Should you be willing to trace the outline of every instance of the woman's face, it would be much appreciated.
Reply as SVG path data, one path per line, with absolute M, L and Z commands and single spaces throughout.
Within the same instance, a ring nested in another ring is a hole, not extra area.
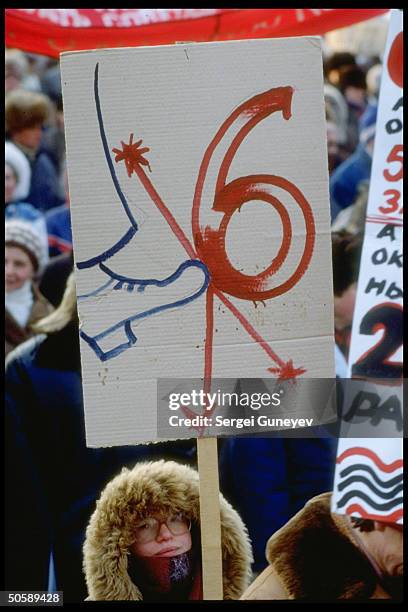
M 155 538 L 143 543 L 143 537 L 137 540 L 132 544 L 131 549 L 132 553 L 138 556 L 149 557 L 173 557 L 188 552 L 191 548 L 192 544 L 191 531 L 187 530 L 179 535 L 174 535 L 165 522 L 160 522 L 159 530 Z M 142 532 L 145 523 L 142 523 L 137 526 L 138 531 Z
M 34 275 L 34 266 L 28 254 L 21 248 L 14 246 L 5 246 L 5 284 L 6 292 L 12 292 L 22 287 L 27 280 L 32 280 Z
M 335 328 L 340 331 L 352 324 L 355 302 L 356 298 L 357 282 L 353 283 L 345 290 L 341 296 L 334 296 L 334 318 Z
M 17 182 L 16 176 L 11 166 L 6 163 L 5 166 L 5 202 L 8 203 L 13 200 L 14 194 L 16 188 Z
M 21 145 L 35 152 L 37 151 L 40 145 L 42 137 L 42 125 L 43 124 L 39 123 L 29 128 L 24 128 L 12 134 L 12 140 Z

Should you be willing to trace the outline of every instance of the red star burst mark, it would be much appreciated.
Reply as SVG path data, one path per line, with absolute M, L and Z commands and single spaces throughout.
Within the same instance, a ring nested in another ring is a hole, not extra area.
M 288 362 L 277 368 L 267 368 L 271 373 L 278 374 L 278 380 L 283 380 L 295 378 L 306 372 L 306 370 L 302 367 L 296 368 L 294 367 L 292 359 L 289 359 Z
M 133 144 L 133 132 L 129 138 L 129 143 L 127 144 L 122 141 L 121 140 L 122 150 L 113 147 L 112 152 L 116 154 L 115 158 L 115 162 L 125 161 L 126 169 L 129 177 L 131 177 L 132 173 L 136 171 L 139 166 L 147 166 L 151 172 L 150 164 L 144 156 L 150 149 L 146 147 L 142 148 L 139 148 L 142 143 L 142 139 Z

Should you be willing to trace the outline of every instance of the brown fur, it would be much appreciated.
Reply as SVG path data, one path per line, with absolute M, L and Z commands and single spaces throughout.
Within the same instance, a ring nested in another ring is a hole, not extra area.
M 314 498 L 282 528 L 271 537 L 267 545 L 267 559 L 279 577 L 288 593 L 290 598 L 318 601 L 329 601 L 337 599 L 368 599 L 376 588 L 377 578 L 369 562 L 351 540 L 344 526 L 345 518 L 338 516 L 334 519 L 330 512 L 330 493 L 325 493 Z
M 137 464 L 133 470 L 125 469 L 105 487 L 87 529 L 84 547 L 84 567 L 90 600 L 142 600 L 143 596 L 138 587 L 131 580 L 127 571 L 128 564 L 129 548 L 133 541 L 132 527 L 136 522 L 152 513 L 167 513 L 182 512 L 198 525 L 200 521 L 199 512 L 199 477 L 197 472 L 191 468 L 174 462 L 161 460 L 154 462 Z M 250 566 L 252 559 L 251 547 L 246 528 L 237 513 L 220 494 L 223 568 L 224 599 L 238 599 L 248 585 L 251 577 Z

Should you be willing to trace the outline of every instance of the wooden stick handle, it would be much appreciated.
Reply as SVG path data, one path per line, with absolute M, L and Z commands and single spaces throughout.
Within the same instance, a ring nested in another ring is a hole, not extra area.
M 217 438 L 197 438 L 198 467 L 200 482 L 200 512 L 202 559 L 203 592 L 204 600 L 223 600 L 223 584 L 221 538 L 221 530 L 219 496 L 219 487 Z

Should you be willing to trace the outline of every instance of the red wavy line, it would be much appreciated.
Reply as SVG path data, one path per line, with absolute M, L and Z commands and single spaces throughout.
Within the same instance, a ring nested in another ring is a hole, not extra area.
M 403 515 L 403 510 L 401 509 L 396 510 L 391 513 L 387 515 L 382 515 L 374 514 L 370 512 L 366 512 L 358 503 L 354 503 L 346 508 L 346 514 L 350 515 L 356 512 L 360 514 L 362 518 L 367 519 L 389 522 L 397 522 Z
M 395 461 L 389 464 L 384 463 L 374 452 L 366 448 L 362 447 L 353 447 L 346 450 L 336 459 L 336 463 L 339 464 L 345 459 L 350 456 L 357 455 L 362 455 L 367 457 L 371 459 L 376 465 L 379 469 L 387 473 L 389 473 L 403 466 L 403 462 L 402 459 L 395 460 Z

